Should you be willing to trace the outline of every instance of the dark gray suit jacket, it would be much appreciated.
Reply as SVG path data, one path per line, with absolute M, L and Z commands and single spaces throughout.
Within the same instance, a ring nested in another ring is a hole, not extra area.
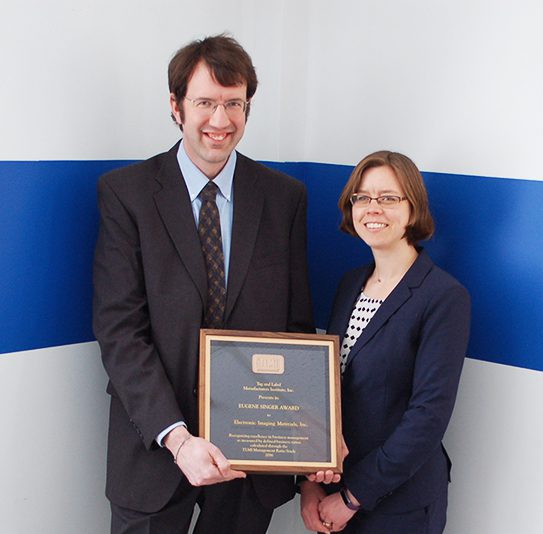
M 184 420 L 192 434 L 198 434 L 198 412 L 196 393 L 198 385 L 198 339 L 206 298 L 206 271 L 188 193 L 178 165 L 177 146 L 144 162 L 111 171 L 99 180 L 100 227 L 94 262 L 94 331 L 101 348 L 103 362 L 110 379 L 107 390 L 111 396 L 107 483 L 106 494 L 114 504 L 146 512 L 158 511 L 171 498 L 182 476 L 167 450 L 158 447 L 154 438 L 175 421 Z M 234 214 L 225 321 L 227 329 L 281 331 L 313 331 L 313 325 L 306 262 L 306 192 L 301 183 L 238 154 L 233 184 Z M 293 496 L 293 486 L 290 477 L 254 477 L 253 483 L 261 501 L 268 507 L 276 507 Z

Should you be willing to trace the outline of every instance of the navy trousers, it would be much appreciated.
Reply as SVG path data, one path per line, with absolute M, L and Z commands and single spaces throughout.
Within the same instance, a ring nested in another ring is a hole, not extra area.
M 348 534 L 442 534 L 446 523 L 446 518 L 448 494 L 448 489 L 446 485 L 435 501 L 426 507 L 407 512 L 395 514 L 381 514 L 377 511 L 366 513 L 360 512 L 355 515 L 341 533 Z

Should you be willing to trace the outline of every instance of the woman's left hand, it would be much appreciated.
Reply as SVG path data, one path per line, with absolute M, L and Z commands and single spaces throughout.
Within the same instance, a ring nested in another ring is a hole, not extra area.
M 333 483 L 338 483 L 341 479 L 341 475 L 330 470 L 320 471 L 306 476 L 307 479 L 312 482 L 328 484 Z M 341 452 L 342 453 L 342 462 L 349 453 L 349 451 L 343 436 L 342 437 Z
M 319 503 L 326 495 L 324 489 L 318 484 L 307 481 L 305 481 L 300 484 L 300 489 L 301 497 L 300 501 L 301 515 L 305 526 L 309 531 L 318 532 L 322 531 L 322 523 L 319 516 L 318 507 Z
M 307 475 L 306 478 L 311 482 L 327 484 L 334 483 L 338 483 L 341 479 L 341 475 L 330 470 L 324 471 L 319 471 L 315 473 Z
M 355 512 L 346 507 L 339 492 L 330 495 L 321 500 L 318 507 L 319 514 L 322 522 L 327 528 L 327 531 L 338 532 L 344 529 L 349 521 L 353 516 Z

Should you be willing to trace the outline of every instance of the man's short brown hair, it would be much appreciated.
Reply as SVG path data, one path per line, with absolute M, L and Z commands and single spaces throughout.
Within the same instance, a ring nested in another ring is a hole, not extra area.
M 247 87 L 246 99 L 250 100 L 256 91 L 258 82 L 255 70 L 250 57 L 238 42 L 232 37 L 225 34 L 207 37 L 202 40 L 193 41 L 176 52 L 169 64 L 168 71 L 168 80 L 170 93 L 174 95 L 180 110 L 182 122 L 184 121 L 183 100 L 186 95 L 188 83 L 195 69 L 200 62 L 204 62 L 209 68 L 214 79 L 222 86 L 229 87 L 246 83 Z M 250 104 L 246 109 L 246 117 L 249 113 Z
M 359 237 L 353 225 L 351 195 L 358 192 L 366 169 L 385 166 L 392 169 L 410 205 L 410 215 L 408 224 L 406 228 L 405 236 L 409 244 L 416 245 L 419 241 L 429 239 L 434 233 L 434 223 L 430 212 L 427 192 L 420 172 L 411 159 L 400 153 L 388 151 L 378 151 L 367 156 L 360 161 L 353 171 L 343 190 L 338 203 L 339 208 L 342 213 L 341 230 L 355 237 Z

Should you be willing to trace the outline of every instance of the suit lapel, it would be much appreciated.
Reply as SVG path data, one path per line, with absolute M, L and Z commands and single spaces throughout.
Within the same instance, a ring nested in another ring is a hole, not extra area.
M 264 199 L 263 194 L 258 185 L 258 176 L 248 167 L 246 158 L 238 153 L 233 185 L 234 193 L 233 197 L 234 209 L 232 232 L 232 239 L 225 316 L 225 322 L 233 309 L 244 282 L 255 245 L 262 213 Z
M 339 335 L 341 339 L 346 331 L 356 302 L 360 294 L 362 288 L 373 269 L 373 263 L 358 271 L 354 283 L 348 283 L 340 300 L 341 304 L 333 315 L 333 319 L 329 326 L 328 331 L 330 333 Z
M 377 333 L 383 326 L 410 298 L 412 294 L 412 289 L 418 287 L 431 269 L 433 264 L 425 252 L 421 250 L 417 259 L 398 284 L 381 305 L 360 336 L 352 348 L 345 365 L 349 365 L 352 360 L 358 355 L 363 348 Z M 365 273 L 364 284 L 371 271 Z M 344 329 L 347 328 L 348 319 Z
M 165 155 L 165 159 L 156 179 L 162 186 L 161 190 L 154 194 L 155 202 L 163 222 L 185 267 L 197 288 L 205 306 L 207 288 L 206 271 L 189 195 L 177 159 L 177 153 L 179 142 Z
M 406 286 L 401 281 L 379 308 L 366 327 L 350 351 L 347 361 L 347 366 L 354 359 L 363 348 L 383 326 L 389 319 L 411 296 L 411 290 Z

